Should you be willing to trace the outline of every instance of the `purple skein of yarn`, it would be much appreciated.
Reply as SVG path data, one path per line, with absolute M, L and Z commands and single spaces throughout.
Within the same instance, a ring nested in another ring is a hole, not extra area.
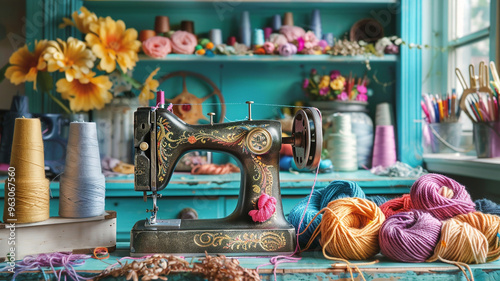
M 432 255 L 440 236 L 441 226 L 443 224 L 429 213 L 417 210 L 413 210 L 408 212 L 403 212 L 393 215 L 385 220 L 381 227 L 379 234 L 379 242 L 382 254 L 393 260 L 403 262 L 424 262 Z
M 412 185 L 410 193 L 411 198 L 414 208 L 427 211 L 440 220 L 445 220 L 460 214 L 463 214 L 475 211 L 475 205 L 465 187 L 456 181 L 440 174 L 427 174 L 422 176 Z

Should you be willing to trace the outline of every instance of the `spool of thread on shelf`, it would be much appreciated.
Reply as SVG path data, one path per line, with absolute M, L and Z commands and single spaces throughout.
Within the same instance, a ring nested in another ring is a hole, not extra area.
M 195 34 L 195 30 L 194 23 L 193 21 L 183 20 L 185 21 L 181 21 L 181 25 L 180 29 L 183 31 L 189 32 L 190 33 Z
M 382 125 L 380 126 L 376 126 L 375 138 L 373 150 L 372 167 L 380 166 L 387 167 L 393 165 L 396 161 L 396 149 L 394 129 L 393 125 Z
M 353 171 L 357 170 L 357 156 L 356 135 L 352 134 L 351 129 L 351 117 L 347 114 L 337 113 L 333 115 L 332 124 L 332 133 L 328 137 L 327 148 L 329 152 L 332 163 L 336 171 Z
M 394 120 L 392 112 L 392 108 L 391 104 L 387 103 L 378 103 L 376 107 L 376 111 L 375 122 L 376 126 L 383 126 L 394 125 L 393 119 Z
M 422 176 L 414 182 L 411 188 L 410 193 L 412 203 L 415 209 L 427 211 L 440 220 L 445 220 L 453 217 L 457 215 L 463 214 L 475 211 L 475 205 L 465 187 L 456 181 L 443 175 L 430 173 Z
M 253 34 L 252 42 L 254 46 L 261 46 L 263 45 L 265 41 L 264 37 L 264 33 L 263 29 L 254 29 Z
M 334 33 L 326 33 L 324 34 L 322 39 L 326 41 L 329 46 L 333 46 L 335 42 L 334 40 L 335 38 L 333 34 Z
M 433 253 L 435 247 L 439 239 L 442 223 L 430 214 L 419 210 L 413 210 L 411 211 L 398 213 L 386 219 L 382 225 L 379 235 L 379 242 L 382 254 L 395 261 L 408 262 L 425 262 Z
M 166 16 L 156 16 L 155 19 L 155 30 L 156 34 L 161 35 L 165 35 L 170 31 L 170 27 L 169 18 Z
M 295 26 L 294 25 L 293 13 L 291 12 L 287 12 L 284 14 L 283 25 Z
M 281 16 L 278 14 L 274 14 L 272 18 L 272 30 L 275 32 L 279 32 L 280 29 L 282 24 Z
M 3 218 L 4 222 L 12 222 L 17 219 L 16 223 L 30 223 L 43 221 L 49 219 L 49 182 L 45 177 L 45 172 L 44 155 L 41 124 L 40 120 L 36 118 L 19 118 L 15 120 L 10 165 L 14 170 L 5 183 L 4 212 Z M 8 210 L 9 204 L 8 198 L 15 198 L 15 211 L 11 212 Z M 14 178 L 15 190 L 14 194 L 10 193 L 9 186 L 9 178 Z
M 313 32 L 318 40 L 322 38 L 322 28 L 321 23 L 320 10 L 318 9 L 314 9 L 312 12 L 310 28 Z
M 252 46 L 251 45 L 251 31 L 250 16 L 248 11 L 243 11 L 241 15 L 240 24 L 240 42 L 248 47 Z
M 222 38 L 222 33 L 221 29 L 211 29 L 209 34 L 209 38 L 210 40 L 215 46 L 220 45 L 223 43 Z
M 97 137 L 96 126 L 95 122 L 71 122 L 70 127 L 67 150 L 65 172 L 61 175 L 60 186 L 60 195 L 59 214 L 61 217 L 76 218 L 80 218 L 98 216 L 104 214 L 105 184 L 105 178 L 101 171 L 101 167 Z

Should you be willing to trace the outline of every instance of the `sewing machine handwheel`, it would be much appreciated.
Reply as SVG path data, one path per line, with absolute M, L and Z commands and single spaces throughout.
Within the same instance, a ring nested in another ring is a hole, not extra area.
M 292 135 L 294 139 L 293 148 L 293 155 L 296 166 L 300 169 L 313 169 L 318 166 L 321 158 L 322 140 L 322 127 L 320 114 L 318 113 L 316 109 L 309 108 L 305 108 L 298 111 L 294 117 L 292 129 Z

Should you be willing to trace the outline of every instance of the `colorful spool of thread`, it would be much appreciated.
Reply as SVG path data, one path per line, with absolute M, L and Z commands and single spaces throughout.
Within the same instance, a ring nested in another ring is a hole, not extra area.
M 193 21 L 183 20 L 185 21 L 181 21 L 181 23 L 180 30 L 188 32 L 192 34 L 195 34 L 194 22 Z
M 318 39 L 318 40 L 322 38 L 322 29 L 321 22 L 320 11 L 319 9 L 315 9 L 312 11 L 310 28 Z
M 404 262 L 425 262 L 428 258 L 432 256 L 435 247 L 439 239 L 442 223 L 430 214 L 419 210 L 413 210 L 408 212 L 401 212 L 386 219 L 380 230 L 379 237 L 379 242 L 382 254 L 393 260 Z
M 393 165 L 396 161 L 396 144 L 395 139 L 394 128 L 391 124 L 386 126 L 376 126 L 375 139 L 373 149 L 372 166 L 375 167 L 380 166 L 387 167 Z
M 403 212 L 407 212 L 413 209 L 413 205 L 411 199 L 410 194 L 405 194 L 401 197 L 395 198 L 391 200 L 388 201 L 380 206 L 380 207 L 386 218 L 388 218 L 396 214 Z
M 284 14 L 283 25 L 294 26 L 294 22 L 293 13 L 291 12 L 287 12 Z
M 15 122 L 10 165 L 9 176 L 5 182 L 4 213 L 3 218 L 4 222 L 30 223 L 43 221 L 49 219 L 49 182 L 45 177 L 44 150 L 42 136 L 41 123 L 39 119 L 33 118 L 17 118 Z M 15 199 L 15 211 L 9 210 L 9 198 Z M 10 183 L 15 183 L 12 190 Z
M 333 115 L 332 123 L 333 121 L 332 133 L 328 135 L 327 149 L 328 149 L 333 166 L 336 171 L 354 171 L 358 169 L 356 142 L 356 135 L 352 134 L 351 127 L 351 118 L 349 114 L 337 113 Z
M 241 15 L 240 24 L 240 42 L 248 47 L 252 46 L 251 45 L 251 31 L 250 16 L 248 11 L 243 11 Z
M 166 16 L 156 16 L 155 19 L 155 31 L 157 35 L 161 35 L 164 36 L 170 31 L 170 27 L 169 18 Z
M 209 39 L 215 46 L 220 45 L 223 43 L 222 40 L 222 33 L 221 29 L 211 29 L 209 35 Z
M 254 46 L 255 47 L 259 47 L 263 45 L 265 41 L 264 33 L 263 29 L 254 29 L 252 39 L 252 43 Z
M 272 28 L 274 32 L 279 32 L 280 29 L 282 24 L 281 16 L 278 14 L 274 14 L 272 18 Z
M 348 260 L 364 260 L 372 257 L 379 252 L 379 231 L 385 219 L 384 215 L 376 204 L 366 199 L 358 198 L 342 198 L 330 202 L 327 207 L 322 210 L 323 214 L 320 224 L 313 235 L 312 239 L 321 233 L 320 243 L 323 248 L 330 256 L 326 255 L 325 258 L 336 260 L 342 260 L 348 263 Z
M 412 185 L 410 193 L 412 203 L 415 209 L 421 209 L 429 212 L 437 218 L 443 220 L 454 217 L 454 216 L 475 211 L 475 205 L 464 186 L 452 179 L 440 174 L 427 174 L 422 176 Z
M 70 126 L 66 158 L 66 164 L 64 172 L 61 176 L 60 185 L 60 192 L 59 213 L 60 217 L 79 218 L 98 216 L 104 214 L 105 198 L 105 178 L 101 171 L 101 164 L 97 136 L 96 124 L 93 122 L 72 122 Z
M 300 201 L 290 212 L 287 220 L 294 226 L 298 234 L 305 229 L 307 225 L 311 223 L 310 227 L 301 235 L 299 237 L 299 242 L 304 244 L 308 242 L 321 221 L 322 215 L 321 213 L 311 224 L 313 217 L 317 215 L 320 210 L 328 205 L 330 202 L 340 198 L 354 197 L 365 198 L 365 195 L 360 186 L 356 182 L 348 181 L 332 181 L 328 186 L 322 189 L 314 191 L 308 206 L 306 206 L 309 196 Z M 298 229 L 300 221 L 306 207 L 305 215 L 300 230 Z M 314 247 L 319 246 L 317 238 L 313 245 Z

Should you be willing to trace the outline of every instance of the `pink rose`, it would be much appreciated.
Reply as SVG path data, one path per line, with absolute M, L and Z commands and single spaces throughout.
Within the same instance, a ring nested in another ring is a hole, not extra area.
M 301 27 L 285 25 L 282 25 L 280 29 L 280 33 L 284 35 L 288 41 L 288 42 L 292 42 L 296 40 L 300 37 L 304 37 L 306 33 L 305 32 Z
M 193 54 L 195 50 L 195 48 L 197 44 L 197 40 L 195 36 L 191 33 L 184 31 L 179 31 L 181 30 L 174 32 L 171 36 L 172 46 L 173 52 L 179 54 Z
M 164 57 L 172 51 L 171 43 L 170 39 L 165 37 L 159 36 L 155 36 L 145 40 L 142 44 L 142 48 L 145 54 L 151 57 L 156 58 L 162 58 Z
M 342 92 L 338 97 L 339 100 L 343 101 L 348 100 L 348 96 L 346 92 Z
M 307 42 L 313 43 L 315 45 L 317 44 L 318 40 L 315 35 L 312 31 L 307 31 L 309 32 L 306 32 L 304 36 L 304 40 Z
M 288 43 L 288 42 L 285 36 L 281 34 L 274 33 L 270 35 L 269 41 L 272 43 L 273 43 L 278 46 L 281 45 Z
M 367 88 L 363 85 L 357 85 L 357 90 L 359 94 L 364 95 L 367 93 Z
M 273 54 L 274 50 L 275 50 L 275 46 L 274 43 L 270 42 L 265 42 L 263 46 L 263 47 L 267 54 Z

